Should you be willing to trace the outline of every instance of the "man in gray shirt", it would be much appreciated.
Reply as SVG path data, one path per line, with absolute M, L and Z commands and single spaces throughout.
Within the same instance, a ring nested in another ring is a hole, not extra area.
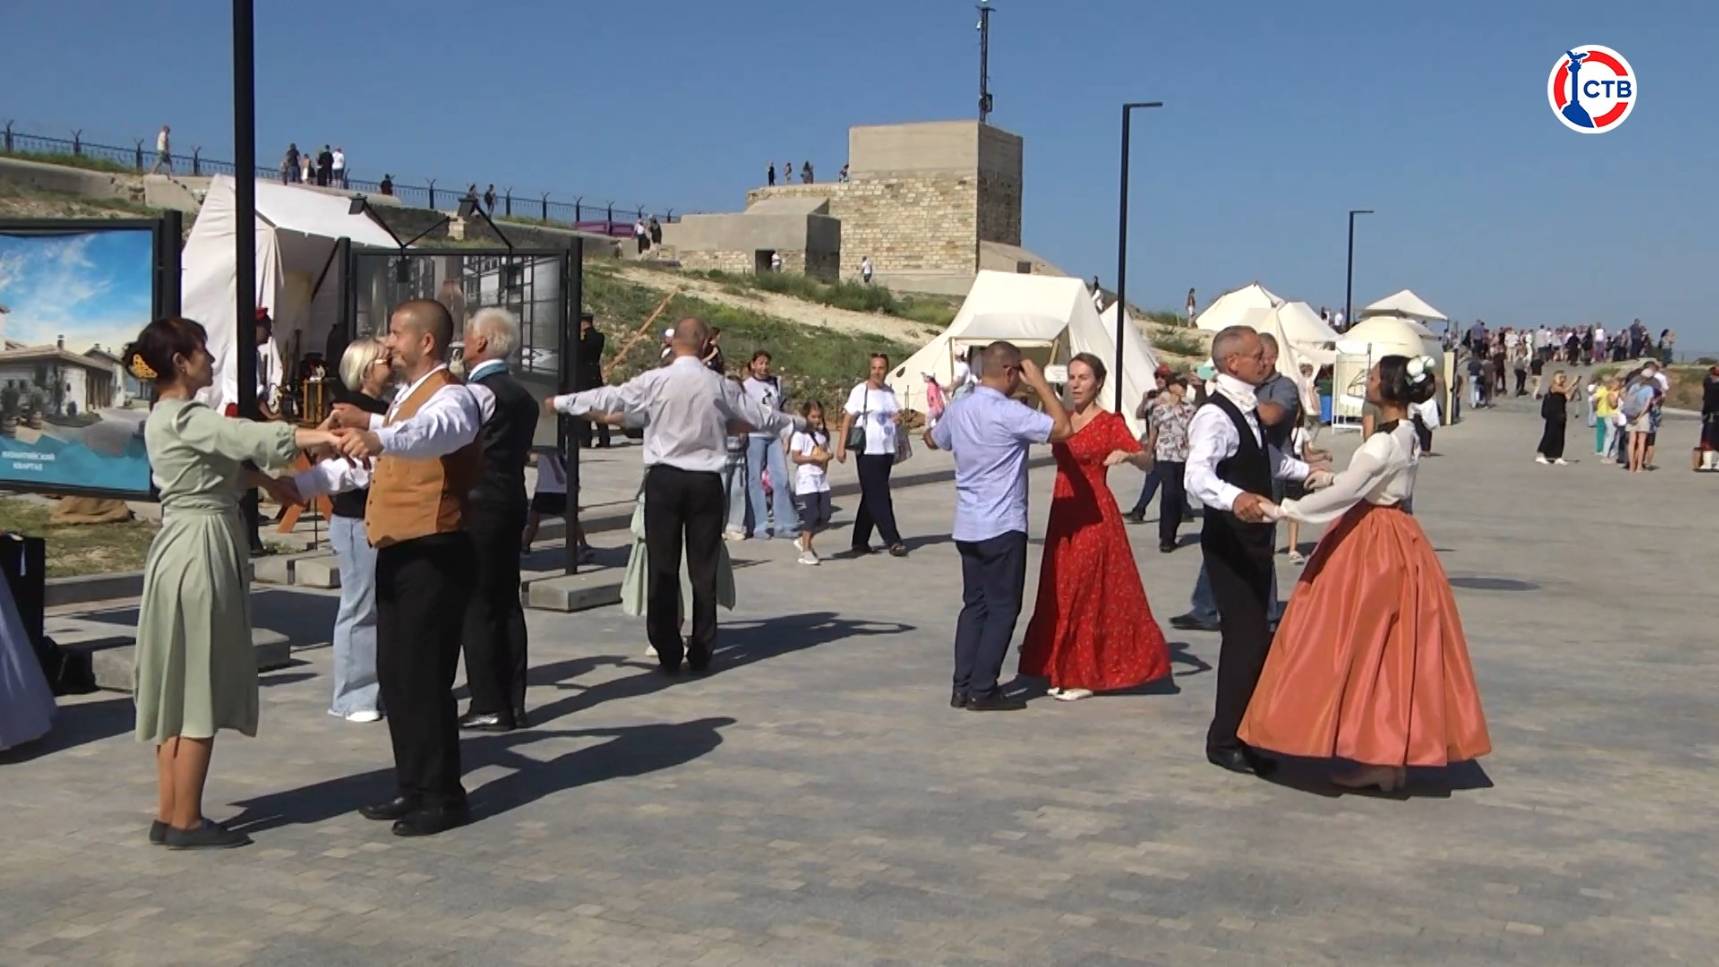
M 776 433 L 790 425 L 803 426 L 805 421 L 764 407 L 703 364 L 710 332 L 703 320 L 682 319 L 671 332 L 671 364 L 648 371 L 618 387 L 602 387 L 544 400 L 548 410 L 573 417 L 592 413 L 625 414 L 632 422 L 645 424 L 643 453 L 646 544 L 648 565 L 647 632 L 664 674 L 678 675 L 683 657 L 694 672 L 706 670 L 715 647 L 717 566 L 725 511 L 721 472 L 727 460 L 726 438 L 732 430 L 750 429 Z M 692 589 L 692 634 L 683 642 L 680 632 L 680 573 L 683 547 Z

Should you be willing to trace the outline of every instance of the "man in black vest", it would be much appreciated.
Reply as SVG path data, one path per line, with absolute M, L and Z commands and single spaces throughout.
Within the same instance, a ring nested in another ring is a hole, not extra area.
M 526 631 L 520 599 L 520 548 L 528 504 L 523 470 L 534 437 L 539 408 L 527 390 L 507 372 L 507 361 L 519 343 L 519 324 L 512 314 L 498 307 L 478 311 L 464 330 L 464 354 L 468 383 L 476 391 L 485 416 L 478 438 L 482 453 L 482 472 L 469 494 L 463 527 L 471 536 L 476 556 L 476 583 L 465 617 L 463 644 L 471 703 L 459 723 L 462 728 L 484 731 L 507 731 L 524 726 L 527 662 Z
M 604 385 L 602 373 L 602 358 L 605 342 L 605 335 L 595 327 L 593 314 L 585 310 L 580 316 L 578 366 L 575 373 L 574 386 L 575 391 L 583 391 L 597 388 Z M 593 425 L 589 420 L 579 419 L 574 421 L 574 427 L 579 446 L 588 448 L 592 445 Z M 606 448 L 610 446 L 610 425 L 606 422 L 599 422 L 596 427 L 598 446 Z
M 1268 604 L 1273 568 L 1273 528 L 1263 514 L 1262 501 L 1269 499 L 1274 479 L 1309 479 L 1309 465 L 1285 456 L 1262 435 L 1254 389 L 1269 376 L 1264 344 L 1253 329 L 1237 325 L 1217 333 L 1210 354 L 1219 371 L 1217 389 L 1195 415 L 1189 430 L 1190 450 L 1185 473 L 1186 487 L 1205 507 L 1201 546 L 1220 620 L 1221 643 L 1214 716 L 1207 735 L 1207 759 L 1231 771 L 1264 773 L 1271 765 L 1241 744 L 1236 733 L 1260 676 L 1270 643 Z

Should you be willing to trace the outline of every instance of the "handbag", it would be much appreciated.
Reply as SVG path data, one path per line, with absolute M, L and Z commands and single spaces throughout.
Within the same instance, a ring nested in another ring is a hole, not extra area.
M 864 455 L 866 442 L 865 420 L 869 418 L 869 384 L 862 397 L 862 411 L 850 427 L 845 444 L 846 449 L 854 451 L 859 455 Z
M 910 435 L 904 426 L 896 426 L 896 440 L 894 462 L 897 466 L 914 456 L 910 440 Z

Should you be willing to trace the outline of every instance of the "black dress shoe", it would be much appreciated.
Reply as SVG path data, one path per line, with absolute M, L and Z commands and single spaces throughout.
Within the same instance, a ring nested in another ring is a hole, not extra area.
M 167 822 L 156 820 L 151 823 L 148 834 L 148 842 L 153 845 L 163 845 L 165 842 L 166 833 L 170 826 Z
M 891 556 L 899 558 L 906 557 L 909 552 L 905 544 L 901 543 L 897 543 L 889 547 L 888 552 Z
M 982 695 L 969 695 L 965 706 L 966 710 L 978 712 L 1024 710 L 1028 705 L 1023 699 L 1008 697 L 999 690 Z
M 671 678 L 680 676 L 682 666 L 682 662 L 678 659 L 672 662 L 666 661 L 659 661 L 658 671 L 665 676 Z
M 1161 543 L 1159 546 L 1159 553 L 1171 553 L 1177 550 L 1178 546 L 1172 543 Z
M 1170 623 L 1173 628 L 1180 630 L 1215 632 L 1220 630 L 1219 624 L 1214 622 L 1207 622 L 1190 613 L 1175 616 L 1170 619 Z
M 703 673 L 709 670 L 712 660 L 712 655 L 709 651 L 697 650 L 689 647 L 687 653 L 686 660 L 689 670 L 695 673 Z
M 1207 759 L 1213 764 L 1230 771 L 1245 774 L 1253 774 L 1263 777 L 1269 775 L 1275 768 L 1275 762 L 1261 757 L 1244 747 L 1235 749 L 1207 750 Z
M 205 819 L 198 828 L 184 831 L 170 825 L 164 833 L 164 845 L 170 850 L 225 849 L 249 845 L 253 842 L 250 837 L 242 833 L 231 831 L 221 825 Z
M 398 796 L 390 800 L 362 806 L 359 811 L 364 818 L 376 821 L 387 821 L 398 820 L 420 808 L 420 801 L 417 797 Z
M 504 716 L 498 713 L 484 713 L 470 712 L 458 719 L 458 727 L 463 730 L 490 732 L 504 732 L 511 731 L 516 727 L 510 716 Z
M 951 692 L 950 707 L 957 709 L 961 709 L 967 706 L 969 699 L 965 693 L 956 690 Z
M 404 837 L 430 836 L 467 824 L 470 820 L 469 808 L 462 804 L 455 806 L 427 807 L 408 813 L 393 824 L 392 831 L 394 835 Z
M 513 710 L 514 724 L 515 728 L 522 729 L 528 727 L 528 719 L 526 710 L 524 706 L 518 706 Z
M 1124 516 L 1130 523 L 1139 524 L 1144 523 L 1145 517 L 1144 512 L 1131 511 Z

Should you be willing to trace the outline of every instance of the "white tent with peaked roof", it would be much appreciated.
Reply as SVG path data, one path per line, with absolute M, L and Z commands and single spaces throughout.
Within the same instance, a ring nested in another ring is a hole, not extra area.
M 1076 353 L 1089 352 L 1104 362 L 1112 381 L 1116 378 L 1116 329 L 1099 316 L 1082 279 L 982 270 L 976 276 L 964 303 L 946 330 L 889 372 L 886 380 L 903 408 L 924 412 L 927 408 L 925 378 L 928 373 L 946 388 L 953 382 L 955 361 L 969 350 L 1000 339 L 1010 341 L 1042 365 L 1065 365 Z M 1144 424 L 1133 417 L 1133 407 L 1154 384 L 1155 361 L 1144 334 L 1133 324 L 1124 327 L 1122 376 L 1125 417 L 1136 434 L 1144 432 Z M 1113 381 L 1101 392 L 1099 403 L 1108 409 L 1115 396 Z
M 1361 314 L 1362 318 L 1377 316 L 1399 316 L 1423 322 L 1430 321 L 1448 321 L 1448 317 L 1412 291 L 1406 288 L 1370 304 L 1363 308 Z
M 323 350 L 328 333 L 340 315 L 338 278 L 346 267 L 332 264 L 336 241 L 344 236 L 355 245 L 394 249 L 395 239 L 368 214 L 351 214 L 349 198 L 257 179 L 255 240 L 256 262 L 256 305 L 270 310 L 277 347 L 285 347 L 285 355 Z M 208 332 L 208 349 L 215 361 L 216 383 L 201 395 L 205 402 L 218 408 L 237 400 L 236 322 L 236 264 L 237 222 L 235 182 L 230 176 L 215 176 L 211 182 L 183 252 L 182 316 L 201 323 Z M 278 356 L 271 365 L 281 366 Z
M 1244 324 L 1241 319 L 1248 311 L 1256 309 L 1273 309 L 1285 301 L 1256 281 L 1224 293 L 1218 297 L 1196 316 L 1195 325 L 1202 330 L 1216 332 L 1233 325 Z

